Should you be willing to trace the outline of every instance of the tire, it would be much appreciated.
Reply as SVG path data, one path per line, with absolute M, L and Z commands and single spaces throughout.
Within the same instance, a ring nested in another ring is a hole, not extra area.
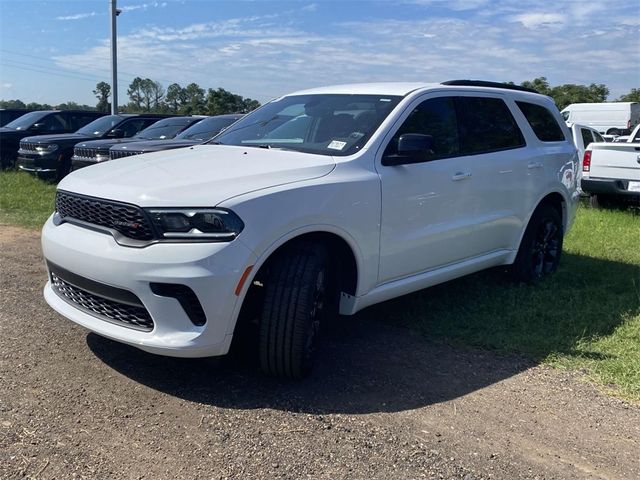
M 287 379 L 299 379 L 308 375 L 312 369 L 319 332 L 327 312 L 326 306 L 329 289 L 328 253 L 326 248 L 310 243 L 301 243 L 290 248 L 276 259 L 270 268 L 265 287 L 265 295 L 259 325 L 259 355 L 261 368 L 266 374 Z
M 619 129 L 615 128 L 608 130 L 607 133 L 609 135 L 619 136 L 621 133 L 621 131 Z
M 515 281 L 530 284 L 535 284 L 547 276 L 552 274 L 557 270 L 561 257 L 563 241 L 563 226 L 561 216 L 557 209 L 549 205 L 541 205 L 534 213 L 530 220 L 520 245 L 516 259 L 511 268 L 512 277 Z

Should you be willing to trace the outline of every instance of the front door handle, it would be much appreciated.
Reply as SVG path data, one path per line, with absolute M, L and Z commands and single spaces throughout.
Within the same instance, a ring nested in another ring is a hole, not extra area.
M 472 177 L 472 174 L 469 172 L 456 172 L 452 177 L 452 181 L 459 181 L 467 179 Z
M 530 162 L 527 168 L 530 169 L 534 169 L 543 168 L 543 163 L 539 162 Z

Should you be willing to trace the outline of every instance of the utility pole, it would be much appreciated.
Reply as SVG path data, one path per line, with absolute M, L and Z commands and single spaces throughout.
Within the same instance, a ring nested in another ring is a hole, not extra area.
M 112 93 L 111 112 L 113 115 L 117 114 L 118 106 L 117 83 L 117 49 L 116 45 L 117 39 L 116 22 L 116 18 L 121 12 L 116 5 L 117 0 L 110 0 L 111 28 L 111 51 L 112 73 L 112 78 L 111 87 Z

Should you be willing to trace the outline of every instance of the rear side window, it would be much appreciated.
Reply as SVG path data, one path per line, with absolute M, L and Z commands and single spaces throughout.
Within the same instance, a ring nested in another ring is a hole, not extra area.
M 581 134 L 583 142 L 585 148 L 591 143 L 593 142 L 591 131 L 586 129 L 581 129 Z
M 509 109 L 503 100 L 498 98 L 474 97 L 456 97 L 455 102 L 458 119 L 460 142 L 460 153 L 464 155 L 478 154 L 522 147 L 526 145 L 524 138 L 518 126 Z
M 532 103 L 517 101 L 517 105 L 524 115 L 529 123 L 538 139 L 544 142 L 564 141 L 565 137 L 553 114 L 545 107 Z

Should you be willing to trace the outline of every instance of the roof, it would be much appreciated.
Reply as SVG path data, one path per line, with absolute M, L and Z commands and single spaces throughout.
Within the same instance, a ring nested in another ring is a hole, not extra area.
M 441 83 L 399 82 L 366 83 L 337 85 L 298 91 L 287 95 L 328 94 L 350 94 L 404 96 L 417 90 L 440 89 L 451 89 L 460 90 L 461 88 L 474 90 L 489 91 L 496 89 L 501 89 L 518 91 L 526 95 L 530 94 L 539 95 L 538 93 L 532 90 L 517 86 L 492 82 L 473 80 L 455 80 Z
M 404 96 L 413 91 L 418 89 L 442 86 L 436 83 L 383 82 L 379 83 L 366 83 L 337 85 L 298 91 L 288 95 L 325 94 L 359 94 Z

